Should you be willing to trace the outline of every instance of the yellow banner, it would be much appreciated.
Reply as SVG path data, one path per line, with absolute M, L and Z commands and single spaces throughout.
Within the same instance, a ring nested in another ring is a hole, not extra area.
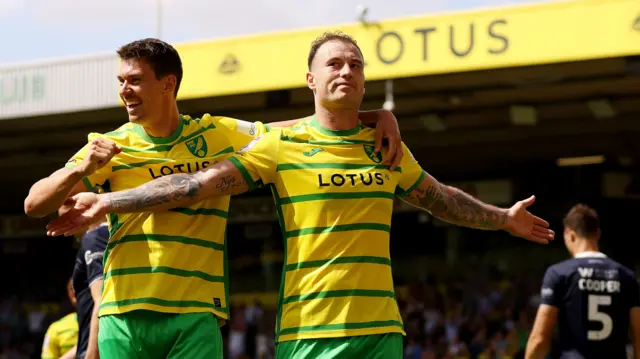
M 633 55 L 640 55 L 640 0 L 583 0 L 542 4 L 431 16 L 421 16 L 383 21 L 366 25 L 352 24 L 328 28 L 320 28 L 185 44 L 176 46 L 182 57 L 185 73 L 179 99 L 197 98 L 291 88 L 304 87 L 309 47 L 312 40 L 327 30 L 340 30 L 354 37 L 365 55 L 367 80 L 374 80 L 468 71 Z

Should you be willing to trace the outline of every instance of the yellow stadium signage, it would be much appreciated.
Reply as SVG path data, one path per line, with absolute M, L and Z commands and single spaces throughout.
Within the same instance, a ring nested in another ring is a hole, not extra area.
M 183 58 L 185 73 L 180 99 L 197 98 L 291 88 L 304 87 L 309 45 L 313 39 L 328 30 L 340 30 L 353 36 L 358 42 L 365 56 L 367 80 L 374 80 L 530 65 L 634 55 L 640 54 L 640 0 L 583 0 L 551 3 L 432 16 L 421 16 L 383 21 L 378 23 L 339 26 L 184 44 L 177 46 Z

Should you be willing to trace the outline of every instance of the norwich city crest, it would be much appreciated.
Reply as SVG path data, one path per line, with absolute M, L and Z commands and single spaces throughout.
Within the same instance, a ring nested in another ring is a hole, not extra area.
M 208 151 L 207 145 L 204 136 L 200 135 L 190 140 L 185 143 L 187 148 L 195 156 L 201 158 L 205 157 Z
M 380 152 L 374 154 L 375 146 L 371 145 L 362 145 L 364 146 L 364 150 L 367 155 L 372 161 L 376 163 L 380 163 L 382 160 L 382 156 Z

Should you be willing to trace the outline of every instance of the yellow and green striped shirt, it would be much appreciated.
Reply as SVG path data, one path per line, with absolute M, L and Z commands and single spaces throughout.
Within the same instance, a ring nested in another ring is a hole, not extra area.
M 71 313 L 56 321 L 50 325 L 45 335 L 42 348 L 41 359 L 57 359 L 66 353 L 77 344 L 78 334 L 78 328 L 77 313 Z
M 230 196 L 208 199 L 187 208 L 177 208 L 169 211 L 152 213 L 110 214 L 109 219 L 110 238 L 105 252 L 104 265 L 104 284 L 99 316 L 118 314 L 140 309 L 170 313 L 211 312 L 223 319 L 228 319 L 228 277 L 226 259 L 226 226 Z M 152 138 L 137 124 L 127 123 L 115 131 L 105 134 L 89 134 L 89 142 L 96 137 L 103 137 L 113 141 L 122 148 L 122 152 L 113 157 L 109 163 L 84 180 L 88 187 L 98 186 L 102 191 L 119 191 L 137 187 L 160 176 L 183 172 L 195 172 L 223 159 L 248 143 L 255 137 L 268 131 L 268 127 L 259 122 L 250 123 L 229 118 L 205 115 L 200 120 L 182 116 L 174 133 L 167 138 Z M 67 163 L 71 167 L 81 162 L 87 150 L 87 145 Z
M 374 154 L 374 129 L 360 128 L 343 131 L 332 131 L 321 127 L 312 116 L 291 128 L 266 133 L 230 158 L 251 185 L 266 184 L 271 187 L 276 203 L 285 242 L 285 263 L 280 291 L 277 324 L 278 341 L 393 333 L 404 333 L 402 321 L 395 298 L 390 257 L 390 228 L 394 197 L 411 191 L 422 180 L 424 172 L 412 156 L 405 156 L 400 166 L 391 174 L 387 166 L 380 165 L 382 154 Z M 405 153 L 410 153 L 404 144 Z

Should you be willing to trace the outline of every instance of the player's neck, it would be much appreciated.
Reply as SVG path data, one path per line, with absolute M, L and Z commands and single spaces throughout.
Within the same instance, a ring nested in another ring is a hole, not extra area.
M 573 255 L 575 256 L 581 253 L 594 252 L 599 252 L 599 248 L 597 244 L 594 241 L 586 239 L 583 239 L 579 245 L 577 247 Z
M 166 106 L 167 108 L 160 112 L 162 115 L 151 122 L 146 126 L 144 128 L 145 131 L 149 136 L 157 138 L 162 138 L 171 136 L 175 131 L 178 126 L 179 122 L 179 113 L 175 103 L 171 106 Z
M 359 119 L 358 120 L 359 110 L 357 109 L 348 108 L 338 109 L 331 109 L 321 106 L 316 106 L 316 110 L 315 115 L 318 122 L 321 126 L 330 130 L 338 131 L 341 130 L 350 130 L 357 127 Z

